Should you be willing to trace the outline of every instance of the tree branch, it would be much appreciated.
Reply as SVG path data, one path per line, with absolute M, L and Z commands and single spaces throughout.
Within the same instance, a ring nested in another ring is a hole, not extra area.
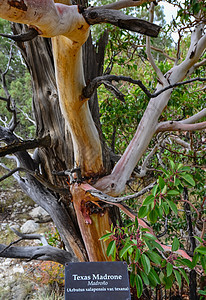
M 3 99 L 0 99 L 7 102 L 7 109 L 13 116 L 10 122 L 9 127 L 11 131 L 12 132 L 13 132 L 18 124 L 17 119 L 17 114 L 14 100 L 12 98 L 7 87 L 6 78 L 6 74 L 8 73 L 12 58 L 12 46 L 11 44 L 9 57 L 8 61 L 7 66 L 5 71 L 3 73 L 0 69 L 2 83 L 3 89 L 7 97 L 7 100 Z M 12 103 L 12 108 L 11 106 Z
M 124 29 L 140 33 L 146 35 L 154 37 L 157 37 L 159 33 L 161 27 L 141 19 L 136 18 L 132 16 L 126 15 L 116 10 L 101 8 L 103 7 L 99 7 L 97 8 L 89 8 L 85 10 L 83 10 L 82 14 L 88 24 L 91 25 L 103 23 L 109 23 L 118 27 L 122 29 Z M 81 12 L 82 8 L 80 8 Z
M 117 10 L 129 7 L 140 6 L 145 3 L 148 3 L 153 1 L 155 0 L 141 0 L 137 1 L 131 0 L 122 0 L 102 6 L 100 8 L 108 9 L 112 9 Z
M 196 114 L 186 119 L 181 121 L 181 123 L 185 124 L 189 124 L 194 123 L 205 117 L 206 117 L 206 108 L 205 108 Z
M 82 98 L 90 98 L 98 87 L 106 81 L 110 81 L 108 82 L 114 81 L 118 82 L 121 81 L 125 81 L 134 84 L 138 85 L 149 98 L 154 98 L 158 96 L 164 92 L 175 87 L 192 83 L 193 82 L 198 81 L 205 82 L 206 78 L 201 78 L 199 77 L 193 78 L 189 80 L 169 85 L 155 93 L 152 94 L 145 86 L 142 82 L 141 80 L 137 80 L 130 78 L 132 77 L 125 76 L 119 75 L 121 76 L 113 75 L 104 75 L 95 78 L 85 87 L 83 89 L 82 94 Z
M 9 145 L 4 147 L 0 147 L 0 157 L 4 157 L 6 155 L 20 151 L 26 150 L 29 149 L 33 149 L 39 147 L 49 147 L 51 143 L 51 141 L 50 136 L 46 136 L 42 138 L 38 138 L 33 140 L 29 140 L 21 142 L 15 142 Z
M 39 234 L 24 234 L 20 232 L 18 232 L 15 228 L 11 228 L 17 236 L 21 238 L 7 245 L 0 244 L 0 257 L 16 258 L 33 260 L 33 259 L 37 260 L 41 260 L 46 261 L 44 260 L 54 261 L 64 265 L 65 263 L 70 261 L 74 262 L 78 260 L 72 256 L 69 252 L 50 246 L 44 236 Z M 23 240 L 34 240 L 37 239 L 43 244 L 43 246 L 31 247 L 14 247 L 11 245 L 13 245 Z
M 8 249 L 6 245 L 0 243 L 0 257 L 9 258 L 27 259 L 32 260 L 40 260 L 45 261 L 45 260 L 57 262 L 63 265 L 67 262 L 76 262 L 79 261 L 68 252 L 57 248 L 55 248 L 49 245 L 45 246 L 41 246 L 25 247 L 10 246 Z
M 154 183 L 152 183 L 146 187 L 144 188 L 140 191 L 134 194 L 121 197 L 113 197 L 106 194 L 96 189 L 87 190 L 92 196 L 97 197 L 101 200 L 103 201 L 107 201 L 107 202 L 112 204 L 115 203 L 120 203 L 124 201 L 140 197 L 141 196 L 149 191 L 153 188 L 156 183 L 155 181 Z
M 0 182 L 1 182 L 11 176 L 17 172 L 21 172 L 19 171 L 25 172 L 32 176 L 33 177 L 45 187 L 49 189 L 54 192 L 61 194 L 65 194 L 68 195 L 69 193 L 69 188 L 60 187 L 55 185 L 48 181 L 44 179 L 44 177 L 35 171 L 29 170 L 25 168 L 21 167 L 18 167 L 14 169 L 9 171 L 10 172 L 0 178 Z
M 146 37 L 146 51 L 148 59 L 157 75 L 161 83 L 166 83 L 166 80 L 161 71 L 157 66 L 152 55 L 151 51 L 150 38 L 148 37 Z M 151 3 L 150 6 L 149 12 L 150 16 L 149 21 L 152 22 L 153 22 L 154 16 L 154 3 Z
M 0 33 L 0 36 L 8 38 L 13 40 L 16 41 L 24 42 L 29 41 L 38 36 L 39 34 L 39 32 L 34 28 L 29 28 L 29 31 L 28 32 L 17 35 L 12 35 L 4 34 Z
M 182 122 L 178 121 L 169 121 L 160 123 L 159 124 L 157 127 L 156 133 L 160 132 L 171 131 L 192 131 L 201 130 L 206 128 L 206 121 L 204 122 L 193 124 L 186 124 Z
M 175 62 L 176 59 L 170 56 L 165 52 L 163 52 L 165 51 L 161 49 L 153 46 L 151 45 L 150 44 L 150 48 L 153 50 L 162 54 L 167 58 L 170 60 Z M 144 46 L 144 44 L 142 45 L 135 45 L 135 50 L 138 48 L 142 48 L 146 47 L 146 43 Z

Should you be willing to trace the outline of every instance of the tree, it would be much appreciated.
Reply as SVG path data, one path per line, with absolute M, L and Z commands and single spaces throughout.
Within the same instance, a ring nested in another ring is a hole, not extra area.
M 1 256 L 55 260 L 62 262 L 69 259 L 73 261 L 95 261 L 108 260 L 106 253 L 107 244 L 99 240 L 110 227 L 111 222 L 116 223 L 120 218 L 118 209 L 122 210 L 135 221 L 135 216 L 117 197 L 125 190 L 125 186 L 136 166 L 140 162 L 154 135 L 161 132 L 202 130 L 206 128 L 206 122 L 199 122 L 206 114 L 205 108 L 192 116 L 179 121 L 174 120 L 159 122 L 159 118 L 168 104 L 174 87 L 195 81 L 205 81 L 205 78 L 195 78 L 182 82 L 198 68 L 205 64 L 205 59 L 202 57 L 206 47 L 206 36 L 204 32 L 204 6 L 197 1 L 198 5 L 193 11 L 195 18 L 192 34 L 189 48 L 185 59 L 179 63 L 179 47 L 175 65 L 164 74 L 156 64 L 151 52 L 150 37 L 146 37 L 146 51 L 148 59 L 157 75 L 157 86 L 153 94 L 139 81 L 126 76 L 103 74 L 104 51 L 106 44 L 106 32 L 100 39 L 96 48 L 91 44 L 90 25 L 105 22 L 150 36 L 157 36 L 160 28 L 153 24 L 154 6 L 153 1 L 121 1 L 100 7 L 89 8 L 73 5 L 68 0 L 62 1 L 6 1 L 0 0 L 0 17 L 19 24 L 13 24 L 14 36 L 10 37 L 16 40 L 31 74 L 33 89 L 33 107 L 37 128 L 35 140 L 22 142 L 14 133 L 16 126 L 15 110 L 10 107 L 11 96 L 1 97 L 13 113 L 13 122 L 9 128 L 0 127 L 0 136 L 9 145 L 1 149 L 1 156 L 14 152 L 20 166 L 7 175 L 13 174 L 24 192 L 50 214 L 66 247 L 65 259 L 62 259 L 62 251 L 53 249 L 49 253 L 48 246 L 30 250 L 11 246 L 1 245 Z M 125 81 L 139 86 L 150 99 L 132 140 L 121 157 L 112 168 L 111 154 L 103 139 L 100 123 L 96 89 L 102 83 L 120 98 L 123 94 L 114 86 L 114 82 Z M 123 8 L 142 5 L 150 2 L 150 22 L 142 21 L 132 16 L 122 14 L 118 10 Z M 155 148 L 145 159 L 138 176 L 146 176 L 148 160 L 154 154 Z M 139 224 L 154 233 L 143 219 L 139 219 Z M 34 157 L 30 157 L 26 149 L 36 148 Z M 176 250 L 183 257 L 191 259 L 185 251 Z M 135 196 L 152 189 L 152 183 Z M 160 245 L 166 251 L 172 251 L 171 247 Z M 17 171 L 25 172 L 25 178 L 21 177 Z M 65 185 L 65 176 L 69 176 L 68 185 Z M 29 42 L 24 41 L 32 38 Z

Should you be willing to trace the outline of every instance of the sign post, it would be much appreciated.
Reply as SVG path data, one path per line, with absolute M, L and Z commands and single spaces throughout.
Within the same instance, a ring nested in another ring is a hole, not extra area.
M 131 300 L 130 292 L 130 288 L 127 268 L 127 264 L 124 262 L 81 262 L 79 263 L 66 263 L 65 268 L 65 300 L 106 300 L 104 299 L 111 300 Z

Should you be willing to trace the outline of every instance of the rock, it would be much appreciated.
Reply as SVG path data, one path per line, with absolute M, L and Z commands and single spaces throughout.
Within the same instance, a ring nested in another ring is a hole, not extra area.
M 13 229 L 12 228 L 18 231 L 19 231 L 20 227 L 20 226 L 16 224 L 14 225 L 13 225 L 9 228 Z
M 37 220 L 41 222 L 46 222 L 50 220 L 51 219 L 48 213 L 42 208 L 38 206 L 39 207 L 37 207 L 33 209 L 32 210 L 29 214 L 34 220 Z
M 27 221 L 23 224 L 21 228 L 21 232 L 25 234 L 29 233 L 33 233 L 37 231 L 39 228 L 39 224 L 35 223 L 33 220 L 29 220 Z
M 24 273 L 24 268 L 21 266 L 16 265 L 15 268 L 14 266 L 12 271 L 14 274 L 19 273 Z

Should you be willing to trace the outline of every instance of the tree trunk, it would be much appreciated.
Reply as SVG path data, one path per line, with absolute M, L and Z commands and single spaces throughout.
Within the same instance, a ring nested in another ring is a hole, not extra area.
M 72 140 L 60 108 L 59 99 L 55 76 L 54 60 L 52 53 L 52 47 L 50 39 L 38 37 L 31 41 L 17 44 L 19 45 L 32 77 L 33 93 L 33 109 L 37 127 L 37 137 L 43 137 L 49 134 L 51 138 L 51 143 L 50 147 L 40 148 L 35 151 L 35 156 L 39 161 L 41 171 L 46 179 L 55 185 L 67 187 L 66 178 L 52 174 L 53 171 L 61 171 L 73 168 L 74 164 L 74 158 Z M 114 221 L 119 214 L 117 209 L 112 207 L 100 208 L 96 205 L 89 205 L 90 198 L 85 202 L 85 192 L 76 187 L 72 189 L 72 194 L 64 195 L 55 194 L 56 200 L 61 199 L 61 205 L 54 204 L 55 209 L 41 203 L 37 203 L 42 206 L 49 212 L 55 223 L 65 244 L 70 247 L 79 260 L 84 260 L 88 258 L 91 261 L 98 261 L 107 260 L 106 253 L 106 244 L 98 240 L 105 232 L 110 229 L 111 222 Z M 107 41 L 107 34 L 105 33 L 100 40 L 98 50 L 92 45 L 91 35 L 83 48 L 84 71 L 86 80 L 91 80 L 95 77 L 103 74 L 104 51 Z M 99 109 L 96 92 L 89 101 L 89 107 L 101 141 L 102 149 L 102 157 L 105 173 L 109 173 L 111 169 L 109 153 L 103 141 L 99 117 Z M 13 30 L 15 34 L 28 30 L 26 26 L 18 24 L 13 24 Z M 72 237 L 63 230 L 68 226 L 70 232 L 76 240 L 79 249 L 77 252 L 76 245 L 70 240 Z M 84 213 L 84 205 L 90 206 L 88 215 L 89 223 Z M 36 201 L 38 197 L 38 190 L 36 194 L 33 188 L 30 196 Z M 68 225 L 65 221 L 61 222 L 61 215 L 64 211 L 65 216 L 68 215 Z M 97 168 L 92 174 L 94 179 L 99 173 Z M 57 216 L 57 207 L 59 207 L 61 213 Z M 81 248 L 82 256 L 77 253 Z M 84 245 L 85 249 L 80 246 Z M 61 225 L 64 228 L 60 229 Z

